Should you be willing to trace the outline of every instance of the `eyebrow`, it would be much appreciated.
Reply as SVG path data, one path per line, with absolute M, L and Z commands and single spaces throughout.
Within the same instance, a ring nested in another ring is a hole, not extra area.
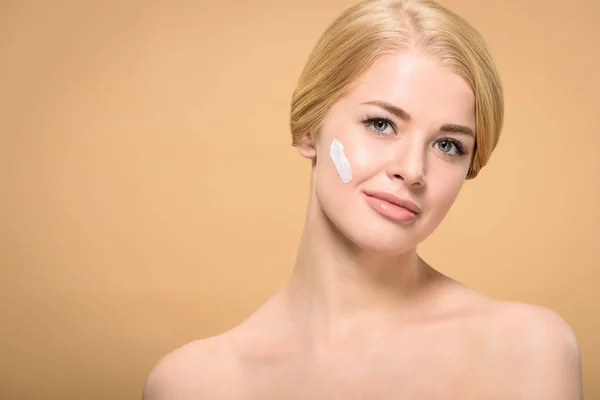
M 475 139 L 475 135 L 472 129 L 466 126 L 459 125 L 455 124 L 445 124 L 440 127 L 440 131 L 444 132 L 448 132 L 461 133 L 471 136 Z
M 389 112 L 405 122 L 409 122 L 411 120 L 411 116 L 405 111 L 389 103 L 381 101 L 369 101 L 362 104 L 377 106 Z
M 398 118 L 406 122 L 410 122 L 412 118 L 406 111 L 389 103 L 381 101 L 369 101 L 362 104 L 377 106 L 389 112 L 394 115 Z M 462 133 L 471 136 L 475 139 L 475 135 L 472 129 L 466 126 L 455 124 L 450 123 L 446 123 L 440 127 L 440 131 L 443 132 Z

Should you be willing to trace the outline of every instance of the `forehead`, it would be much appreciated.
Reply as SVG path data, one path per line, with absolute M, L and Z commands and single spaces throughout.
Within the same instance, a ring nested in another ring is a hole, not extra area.
M 357 86 L 347 99 L 350 103 L 357 104 L 375 100 L 388 102 L 408 112 L 415 121 L 429 122 L 438 124 L 451 123 L 467 125 L 474 128 L 475 116 L 475 98 L 472 90 L 468 84 L 463 78 L 441 63 L 433 58 L 415 53 L 400 53 L 379 58 L 361 78 Z

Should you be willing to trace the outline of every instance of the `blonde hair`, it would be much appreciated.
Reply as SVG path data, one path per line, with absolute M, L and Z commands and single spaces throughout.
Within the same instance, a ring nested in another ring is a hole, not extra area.
M 417 50 L 433 56 L 463 78 L 471 87 L 475 95 L 476 146 L 466 179 L 474 178 L 489 159 L 498 142 L 503 123 L 504 104 L 502 83 L 484 39 L 468 22 L 456 14 L 430 0 L 366 0 L 348 9 L 331 24 L 319 39 L 306 64 L 292 97 L 290 125 L 294 146 L 306 135 L 319 133 L 325 115 L 337 101 L 352 91 L 358 80 L 380 56 L 403 50 Z

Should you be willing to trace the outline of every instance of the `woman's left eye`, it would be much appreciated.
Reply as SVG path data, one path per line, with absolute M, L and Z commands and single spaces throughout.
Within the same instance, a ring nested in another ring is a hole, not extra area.
M 435 143 L 437 147 L 443 154 L 450 156 L 458 156 L 466 154 L 465 150 L 461 143 L 457 141 L 448 139 L 442 139 Z

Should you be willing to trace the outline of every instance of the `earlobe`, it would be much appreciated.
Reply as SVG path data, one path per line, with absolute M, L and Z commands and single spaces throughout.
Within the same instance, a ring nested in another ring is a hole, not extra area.
M 312 134 L 305 134 L 302 138 L 298 140 L 296 146 L 301 155 L 306 158 L 310 159 L 314 159 L 316 156 L 316 149 L 315 142 L 314 138 Z

